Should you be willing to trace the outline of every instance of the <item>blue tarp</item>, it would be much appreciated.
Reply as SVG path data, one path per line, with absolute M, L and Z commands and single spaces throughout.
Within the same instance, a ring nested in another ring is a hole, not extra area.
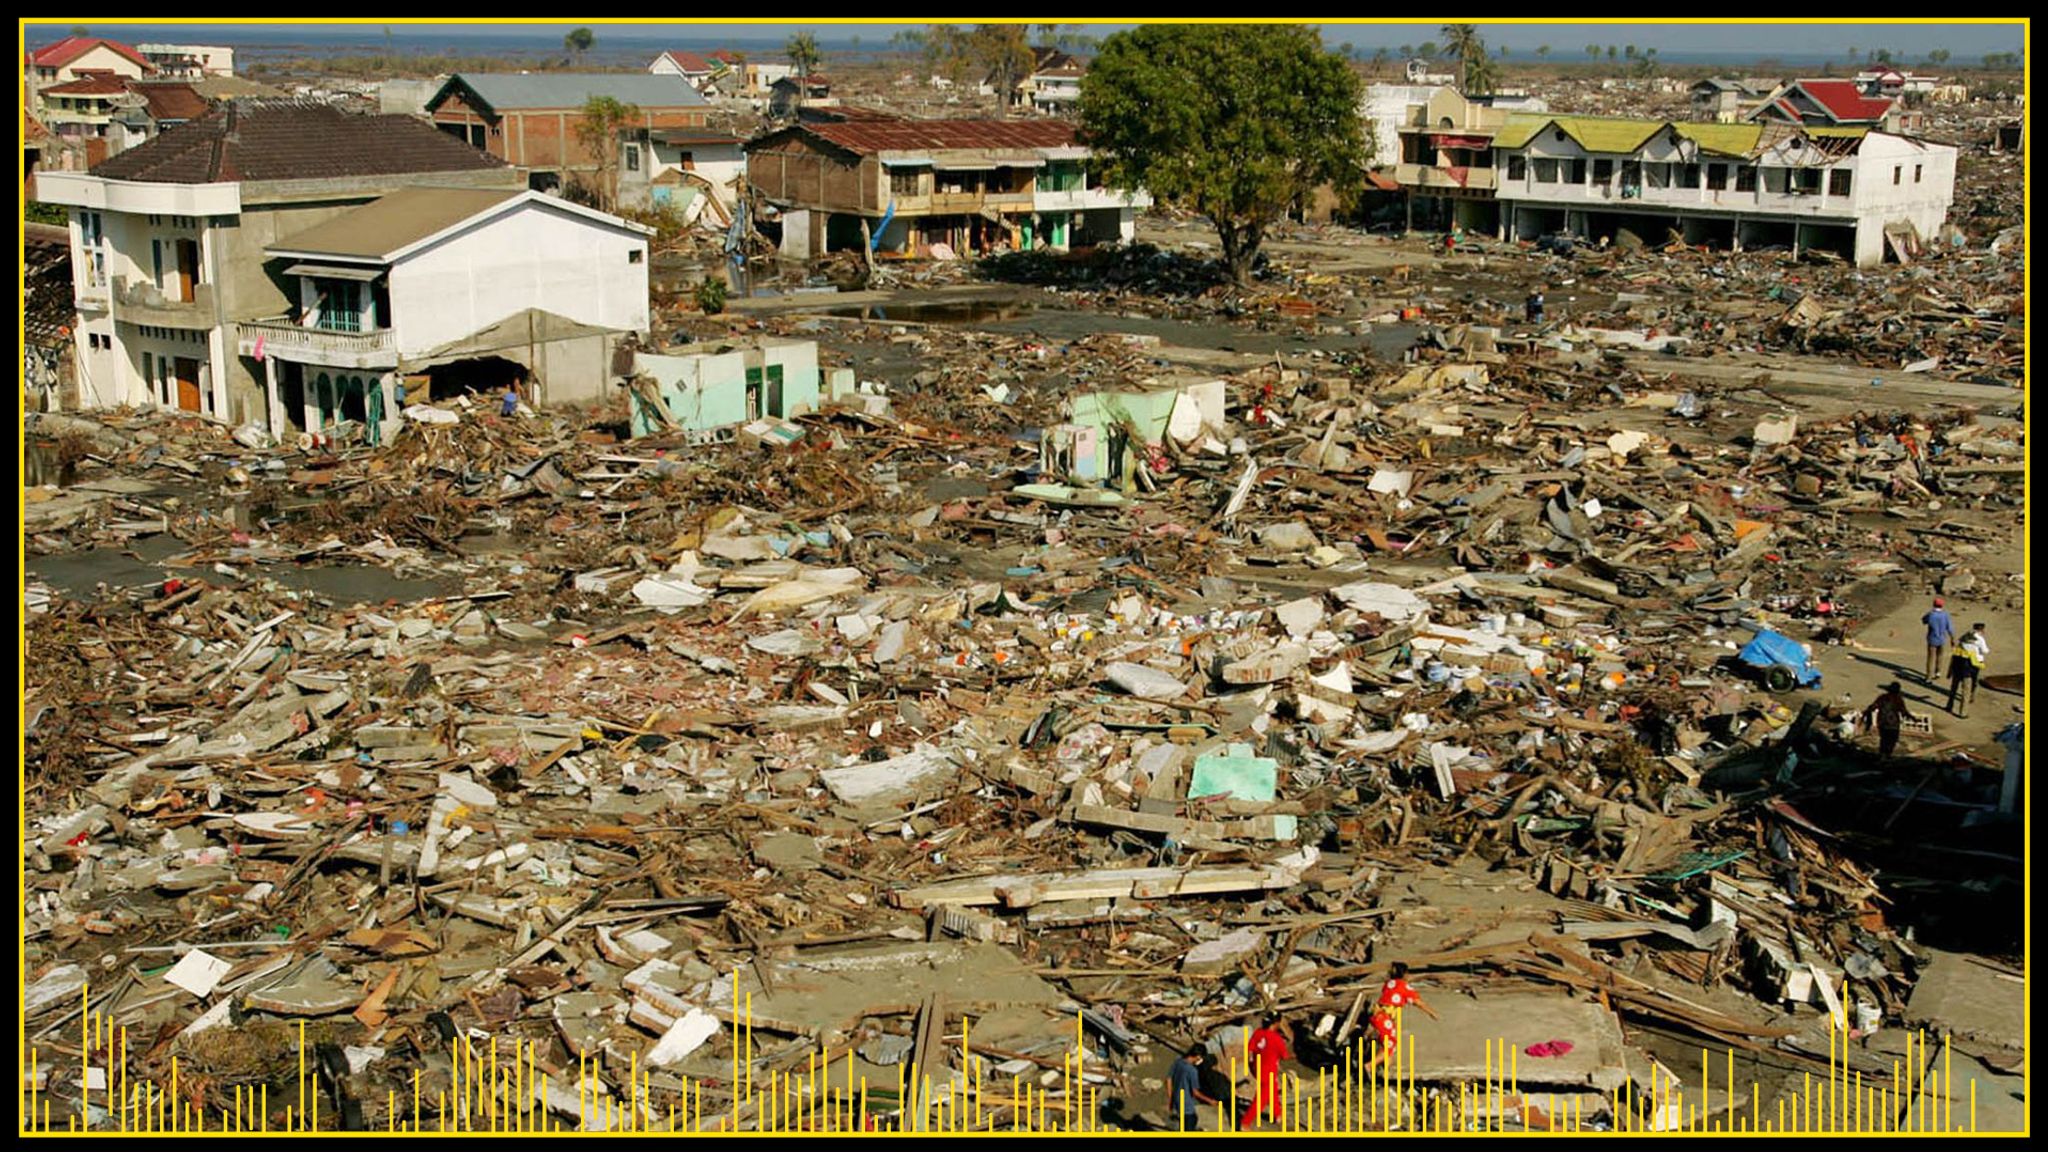
M 1768 629 L 1759 629 L 1752 640 L 1738 652 L 1738 658 L 1744 663 L 1762 670 L 1781 665 L 1792 671 L 1799 687 L 1816 687 L 1822 681 L 1821 672 L 1808 661 L 1805 649 L 1798 643 L 1783 635 Z

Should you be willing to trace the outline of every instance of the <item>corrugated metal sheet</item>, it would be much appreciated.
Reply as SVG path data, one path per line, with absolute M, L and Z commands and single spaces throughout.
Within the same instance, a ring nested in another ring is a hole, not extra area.
M 837 123 L 804 124 L 801 129 L 837 146 L 863 155 L 884 152 L 975 149 L 1016 150 L 1071 146 L 1075 142 L 1072 124 L 1047 120 L 1004 121 L 1000 120 L 865 120 Z
M 1730 156 L 1748 156 L 1755 152 L 1762 133 L 1760 126 L 1755 124 L 1682 123 L 1672 125 L 1681 138 L 1691 140 L 1704 152 Z

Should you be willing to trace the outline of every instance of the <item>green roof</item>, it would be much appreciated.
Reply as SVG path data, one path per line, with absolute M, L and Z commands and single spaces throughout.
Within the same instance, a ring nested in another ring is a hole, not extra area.
M 1740 124 L 1676 123 L 1671 126 L 1683 138 L 1692 140 L 1702 151 L 1729 156 L 1746 156 L 1755 152 L 1762 133 L 1761 125 L 1752 123 Z
M 1755 123 L 1736 124 L 1704 123 L 1627 118 L 1511 113 L 1493 137 L 1493 147 L 1507 149 L 1524 148 L 1551 126 L 1561 130 L 1588 152 L 1625 154 L 1637 150 L 1667 127 L 1694 143 L 1704 152 L 1742 157 L 1757 152 L 1763 127 Z M 1866 135 L 1869 127 L 1802 127 L 1797 130 L 1812 139 L 1856 139 Z

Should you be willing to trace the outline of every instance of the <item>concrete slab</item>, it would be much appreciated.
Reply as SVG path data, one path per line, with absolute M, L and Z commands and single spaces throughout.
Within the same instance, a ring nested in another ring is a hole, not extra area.
M 1907 1005 L 1904 1022 L 1908 1027 L 1924 1027 L 1936 1037 L 1948 1035 L 1955 1047 L 1981 1055 L 2002 1066 L 2024 1053 L 2027 1010 L 2024 982 L 2020 978 L 1995 969 L 1967 955 L 1922 948 L 1934 958 L 1919 977 Z
M 1607 1093 L 1628 1080 L 1624 1041 L 1618 1017 L 1595 1002 L 1573 1000 L 1562 994 L 1514 993 L 1476 998 L 1440 995 L 1427 1000 L 1442 1019 L 1436 1020 L 1412 1009 L 1402 1012 L 1401 1028 L 1413 1036 L 1418 1080 L 1475 1080 L 1499 1073 L 1499 1063 L 1489 1064 L 1489 1045 L 1497 1062 L 1501 1051 L 1512 1051 L 1517 1082 L 1525 1089 L 1536 1086 L 1583 1087 Z M 1525 1054 L 1528 1047 L 1560 1040 L 1571 1042 L 1572 1050 L 1561 1056 L 1536 1057 Z
M 754 1026 L 799 1034 L 852 1029 L 864 1016 L 912 1013 L 928 996 L 940 996 L 950 1011 L 976 1014 L 1002 1007 L 1054 1008 L 1064 999 L 1058 990 L 1031 972 L 1010 950 L 990 943 L 938 942 L 814 953 L 773 962 L 773 990 L 763 990 L 751 968 L 741 969 L 739 989 L 742 1013 L 750 1002 Z M 713 1013 L 726 1017 L 734 1015 L 732 981 L 712 981 L 707 992 Z

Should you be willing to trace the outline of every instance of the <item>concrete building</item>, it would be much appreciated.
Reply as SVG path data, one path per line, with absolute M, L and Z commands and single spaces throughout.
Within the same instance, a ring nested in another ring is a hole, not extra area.
M 649 133 L 652 161 L 649 167 L 649 200 L 654 207 L 678 210 L 686 222 L 696 223 L 707 210 L 721 226 L 729 223 L 738 203 L 739 190 L 745 174 L 744 139 L 707 130 L 655 130 Z
M 105 38 L 72 36 L 29 53 L 26 77 L 32 98 L 47 87 L 98 74 L 138 79 L 155 71 L 147 58 L 131 46 Z
M 760 419 L 785 420 L 819 408 L 821 381 L 816 342 L 764 338 L 750 343 L 679 354 L 635 353 L 629 386 L 631 434 L 636 437 L 680 432 L 693 439 L 725 439 L 734 427 Z
M 1147 193 L 1106 188 L 1068 123 L 1048 120 L 911 120 L 866 116 L 842 121 L 798 123 L 755 139 L 748 147 L 748 182 L 779 212 L 783 253 L 797 257 L 873 243 L 877 251 L 927 253 L 940 244 L 959 255 L 998 249 L 1056 248 L 1132 239 L 1136 210 L 1151 204 Z
M 1034 48 L 1034 69 L 1019 85 L 1017 96 L 1019 103 L 1025 104 L 1042 113 L 1055 114 L 1072 111 L 1078 104 L 1081 80 L 1086 75 L 1086 66 L 1077 57 L 1052 48 Z
M 238 320 L 233 326 L 236 353 L 262 365 L 270 429 L 275 435 L 320 431 L 337 421 L 380 419 L 388 431 L 399 417 L 395 386 L 403 376 L 412 402 L 467 391 L 496 395 L 515 382 L 530 404 L 588 401 L 602 397 L 611 381 L 611 358 L 617 338 L 649 329 L 648 228 L 532 190 L 408 187 L 265 246 L 268 272 L 294 290 L 289 305 L 276 315 Z
M 697 53 L 679 50 L 662 52 L 648 67 L 649 73 L 680 76 L 702 93 L 711 81 L 726 70 L 723 64 L 709 60 Z
M 1863 126 L 1893 133 L 1918 131 L 1920 116 L 1907 112 L 1902 99 L 1895 95 L 1867 94 L 1855 81 L 1834 79 L 1795 79 L 1772 93 L 1744 118 L 1752 122 L 1831 127 Z
M 234 51 L 231 47 L 177 44 L 145 43 L 135 47 L 161 76 L 187 79 L 205 76 L 234 76 Z
M 1612 236 L 1622 227 L 1655 244 L 1673 229 L 1687 242 L 1740 248 L 1768 245 L 1832 250 L 1864 266 L 1882 262 L 1888 247 L 1909 253 L 1940 230 L 1953 198 L 1956 148 L 1857 127 L 1804 127 L 1756 124 L 1710 124 L 1569 116 L 1512 116 L 1493 134 L 1495 182 L 1503 235 L 1514 240 L 1559 231 L 1586 238 Z
M 265 369 L 234 346 L 234 322 L 281 314 L 298 299 L 299 284 L 270 274 L 265 246 L 403 187 L 418 184 L 517 189 L 523 185 L 512 168 L 410 117 L 357 115 L 325 104 L 284 100 L 229 103 L 108 160 L 89 173 L 38 172 L 38 198 L 70 208 L 79 405 L 87 408 L 160 405 L 235 423 L 266 419 Z
M 79 167 L 88 167 L 157 135 L 161 131 L 203 116 L 210 105 L 189 82 L 121 77 L 110 74 L 96 74 L 46 87 L 42 93 L 45 125 L 65 143 L 79 146 L 72 154 L 83 159 Z
M 588 100 L 605 96 L 638 109 L 639 117 L 620 134 L 616 164 L 623 205 L 646 202 L 627 198 L 627 186 L 644 189 L 648 180 L 648 134 L 654 130 L 703 129 L 709 103 L 681 76 L 666 74 L 598 73 L 475 73 L 452 75 L 426 104 L 426 113 L 435 126 L 507 162 L 527 177 L 529 187 L 542 190 L 558 189 L 571 177 L 591 178 L 598 170 L 598 158 L 579 140 L 576 129 Z

